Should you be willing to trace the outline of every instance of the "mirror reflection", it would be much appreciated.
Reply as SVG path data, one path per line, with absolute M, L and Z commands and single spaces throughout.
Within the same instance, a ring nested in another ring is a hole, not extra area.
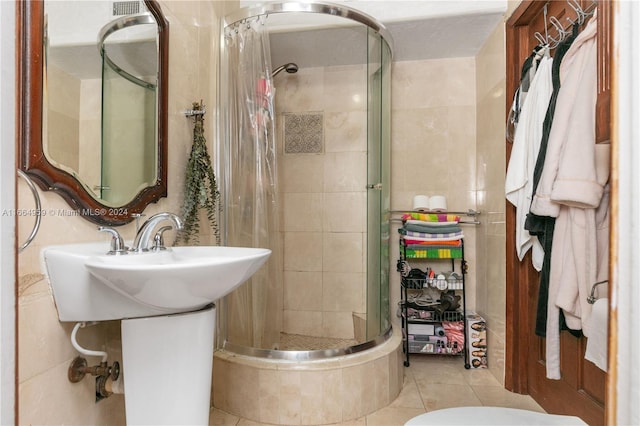
M 158 26 L 142 2 L 79 1 L 46 1 L 45 6 L 45 49 L 43 97 L 43 141 L 44 155 L 55 166 L 73 175 L 93 198 L 107 206 L 122 206 L 130 202 L 145 188 L 155 185 L 158 178 L 158 98 L 157 94 L 158 66 Z

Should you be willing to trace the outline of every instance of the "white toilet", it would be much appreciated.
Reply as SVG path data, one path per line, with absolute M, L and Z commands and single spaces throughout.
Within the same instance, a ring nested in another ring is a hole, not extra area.
M 443 425 L 529 425 L 560 425 L 564 426 L 573 425 L 587 425 L 580 418 L 572 416 L 550 414 L 518 409 L 498 407 L 481 406 L 475 407 L 459 407 L 443 409 L 425 413 L 411 419 L 404 426 Z

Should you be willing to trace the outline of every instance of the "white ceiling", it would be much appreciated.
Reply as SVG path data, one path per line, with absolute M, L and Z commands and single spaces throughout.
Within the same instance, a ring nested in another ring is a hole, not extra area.
M 356 9 L 374 18 L 387 27 L 393 39 L 395 61 L 474 56 L 479 50 L 495 27 L 502 19 L 507 7 L 507 1 L 478 0 L 335 0 L 331 2 Z M 341 18 L 322 16 L 318 14 L 285 14 L 271 14 L 267 22 L 272 35 L 272 58 L 274 65 L 287 62 L 297 62 L 301 67 L 338 63 L 356 63 L 360 60 L 354 56 L 352 47 L 359 37 L 354 31 L 345 29 L 329 31 L 327 27 L 341 26 L 337 21 L 347 21 Z M 250 0 L 240 0 L 241 7 L 250 7 L 266 2 Z

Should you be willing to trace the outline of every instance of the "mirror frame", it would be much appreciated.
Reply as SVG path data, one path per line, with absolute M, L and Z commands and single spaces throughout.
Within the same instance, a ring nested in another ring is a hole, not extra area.
M 44 155 L 42 134 L 43 124 L 43 61 L 44 1 L 20 0 L 17 10 L 17 27 L 18 34 L 17 59 L 18 77 L 17 86 L 18 99 L 17 103 L 19 168 L 25 172 L 42 190 L 55 192 L 62 196 L 78 215 L 96 224 L 114 226 L 123 225 L 131 221 L 151 203 L 167 196 L 167 164 L 168 82 L 169 24 L 162 13 L 159 3 L 154 0 L 145 0 L 145 4 L 157 22 L 158 28 L 159 59 L 157 104 L 158 116 L 157 123 L 158 127 L 157 178 L 155 185 L 144 188 L 125 206 L 108 206 L 95 199 L 73 175 L 53 165 Z

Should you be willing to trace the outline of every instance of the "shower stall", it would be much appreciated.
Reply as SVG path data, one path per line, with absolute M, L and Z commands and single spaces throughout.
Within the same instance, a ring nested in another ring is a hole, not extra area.
M 401 391 L 403 379 L 401 333 L 392 332 L 389 310 L 390 92 L 391 37 L 380 23 L 352 8 L 319 2 L 273 2 L 239 11 L 225 19 L 222 36 L 219 87 L 220 123 L 216 156 L 221 185 L 223 211 L 221 234 L 225 245 L 271 248 L 272 254 L 264 268 L 218 304 L 217 348 L 214 354 L 213 406 L 250 420 L 271 424 L 330 424 L 356 419 L 390 404 Z
M 392 42 L 387 30 L 374 19 L 348 7 L 321 2 L 285 2 L 243 9 L 225 18 L 220 61 L 220 120 L 216 167 L 220 175 L 223 211 L 221 233 L 225 245 L 269 248 L 273 252 L 266 266 L 218 305 L 220 314 L 216 346 L 231 353 L 286 360 L 321 359 L 358 352 L 387 342 L 391 333 L 389 300 L 390 70 Z

